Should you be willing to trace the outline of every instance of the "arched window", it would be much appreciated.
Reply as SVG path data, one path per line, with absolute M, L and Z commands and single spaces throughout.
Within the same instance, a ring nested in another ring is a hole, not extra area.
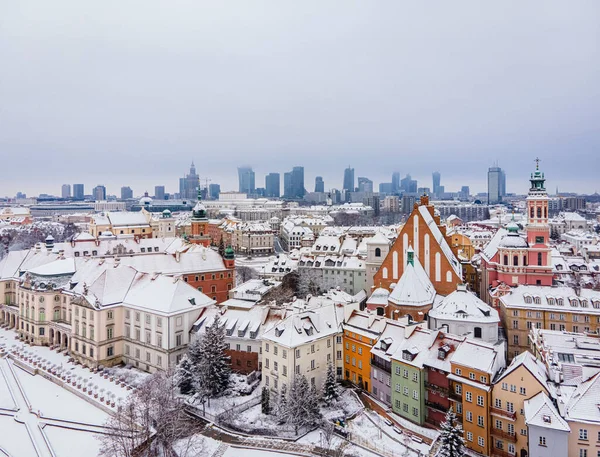
M 540 303 L 541 305 L 541 298 L 539 296 L 535 296 L 537 297 L 534 297 L 534 303 L 539 305 Z
M 527 266 L 527 257 L 525 256 L 523 256 L 523 266 Z
M 504 255 L 504 265 L 508 265 L 508 255 Z
M 540 218 L 542 217 L 542 211 L 541 207 L 538 207 L 537 210 L 537 217 Z
M 537 258 L 538 256 L 538 266 L 542 266 L 543 263 L 542 254 L 543 253 L 539 252 Z
M 530 217 L 533 218 L 534 218 L 534 209 L 532 206 L 530 209 Z
M 532 298 L 530 296 L 526 296 L 525 295 L 524 300 L 526 304 L 531 304 L 532 302 Z
M 544 218 L 547 218 L 547 209 L 545 206 L 544 211 Z
M 479 327 L 474 327 L 474 337 L 477 338 L 482 338 L 482 329 Z
M 39 319 L 41 322 L 45 321 L 45 310 L 44 308 L 40 308 L 39 311 Z
M 518 257 L 516 254 L 513 259 L 513 264 L 514 266 L 518 266 Z
M 381 250 L 380 248 L 376 248 L 375 251 L 375 257 L 381 257 Z
M 54 308 L 53 313 L 53 320 L 55 321 L 60 320 L 60 308 Z

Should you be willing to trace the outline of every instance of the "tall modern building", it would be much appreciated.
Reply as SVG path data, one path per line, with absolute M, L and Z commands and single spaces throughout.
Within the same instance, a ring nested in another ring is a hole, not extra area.
M 437 172 L 433 172 L 432 176 L 433 180 L 433 194 L 435 197 L 439 197 L 441 193 L 442 193 L 440 188 L 441 180 L 441 175 L 440 173 L 436 171 Z
M 123 200 L 128 199 L 132 199 L 133 197 L 133 193 L 132 189 L 128 186 L 125 186 L 121 187 L 121 199 Z
M 293 167 L 291 174 L 291 185 L 293 196 L 293 198 L 303 198 L 305 194 L 304 177 L 304 167 L 298 166 Z
M 161 185 L 159 186 L 155 186 L 154 197 L 154 199 L 159 200 L 165 200 L 165 186 Z
M 106 187 L 103 185 L 97 185 L 93 190 L 93 196 L 96 201 L 102 201 L 106 200 Z
M 284 197 L 287 198 L 292 198 L 292 172 L 285 172 L 284 175 Z
M 196 200 L 199 186 L 199 176 L 197 175 L 195 166 L 193 161 L 191 164 L 189 173 L 179 180 L 179 188 L 180 198 L 183 199 Z
M 396 193 L 400 190 L 400 172 L 395 171 L 397 172 L 393 172 L 392 177 L 391 188 L 391 192 Z
M 405 178 L 400 181 L 400 189 L 404 191 L 405 192 L 412 193 L 416 193 L 418 188 L 417 185 L 417 181 L 412 179 L 410 174 L 407 174 Z
M 220 193 L 221 189 L 220 190 L 220 185 L 215 183 L 216 184 L 210 184 L 209 187 L 209 198 L 213 200 L 218 200 L 219 198 Z
M 322 177 L 321 176 L 317 176 L 315 179 L 315 192 L 319 192 L 323 193 L 324 191 L 324 182 Z
M 238 167 L 239 188 L 239 192 L 249 194 L 253 194 L 255 191 L 255 173 L 251 167 Z
M 503 198 L 506 194 L 506 177 L 504 172 L 501 168 L 497 166 L 489 167 L 488 174 L 488 204 L 496 204 L 502 202 Z
M 84 185 L 82 184 L 74 184 L 73 187 L 73 197 L 74 199 L 83 200 L 84 198 Z
M 344 170 L 343 190 L 347 191 L 348 192 L 354 192 L 354 169 L 349 166 L 348 168 Z
M 69 184 L 63 184 L 61 190 L 61 196 L 66 199 L 71 197 L 71 185 Z
M 280 198 L 280 173 L 269 173 L 265 178 L 265 197 L 271 197 Z
M 358 191 L 361 192 L 368 192 L 372 193 L 373 191 L 373 181 L 365 177 L 358 177 Z

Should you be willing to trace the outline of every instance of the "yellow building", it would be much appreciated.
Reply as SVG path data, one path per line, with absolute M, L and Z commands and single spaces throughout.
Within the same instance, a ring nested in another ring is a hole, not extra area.
M 524 352 L 514 359 L 507 369 L 494 383 L 492 390 L 492 405 L 490 409 L 492 423 L 491 428 L 492 449 L 490 456 L 505 457 L 511 455 L 529 455 L 528 429 L 524 412 L 525 402 L 542 392 L 549 396 L 546 374 L 540 362 L 536 361 L 534 356 L 528 352 Z
M 377 316 L 375 312 L 365 311 L 354 311 L 344 325 L 343 341 L 344 353 L 344 379 L 368 391 L 372 389 L 371 380 L 371 349 L 377 342 L 386 325 L 386 319 L 380 316 Z
M 152 238 L 152 233 L 151 214 L 143 210 L 138 212 L 108 212 L 98 215 L 94 215 L 90 221 L 89 231 L 92 236 L 97 237 L 106 232 L 111 232 L 113 235 L 120 236 L 126 235 L 139 238 Z

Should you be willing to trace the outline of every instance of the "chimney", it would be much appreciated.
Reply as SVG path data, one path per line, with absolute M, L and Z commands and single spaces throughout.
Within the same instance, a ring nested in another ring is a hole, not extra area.
M 175 257 L 177 262 L 180 262 L 180 257 L 181 253 L 178 249 L 175 253 Z
M 117 268 L 120 264 L 120 258 L 116 256 L 115 255 L 114 262 L 114 268 Z
M 369 327 L 370 329 L 374 322 L 375 321 L 376 313 L 369 310 L 367 310 L 368 322 L 368 329 Z

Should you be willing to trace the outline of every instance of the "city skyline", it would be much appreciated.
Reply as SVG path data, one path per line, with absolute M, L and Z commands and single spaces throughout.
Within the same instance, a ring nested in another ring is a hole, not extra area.
M 183 172 L 194 159 L 201 177 L 208 175 L 224 189 L 236 189 L 235 166 L 250 162 L 261 179 L 269 172 L 283 172 L 298 164 L 305 167 L 307 184 L 322 175 L 328 187 L 342 188 L 341 176 L 348 163 L 359 173 L 377 183 L 390 181 L 389 170 L 398 169 L 430 187 L 432 171 L 441 171 L 446 189 L 455 191 L 468 182 L 473 192 L 486 190 L 486 170 L 497 159 L 507 175 L 507 188 L 523 194 L 527 190 L 518 177 L 531 168 L 528 157 L 539 156 L 561 190 L 594 193 L 600 136 L 596 125 L 600 114 L 600 60 L 596 29 L 600 6 L 596 2 L 574 6 L 555 2 L 535 2 L 509 9 L 503 5 L 437 5 L 434 17 L 425 5 L 345 4 L 343 15 L 331 4 L 306 17 L 303 4 L 271 5 L 266 10 L 248 5 L 190 5 L 164 9 L 147 6 L 142 16 L 128 4 L 122 5 L 118 20 L 105 8 L 60 0 L 33 9 L 6 4 L 0 29 L 0 60 L 5 63 L 0 79 L 3 108 L 0 114 L 0 150 L 4 162 L 23 160 L 36 165 L 9 173 L 0 184 L 0 194 L 58 192 L 63 183 L 84 182 L 88 189 L 103 182 L 114 195 L 124 184 L 140 194 L 162 183 L 171 194 Z

